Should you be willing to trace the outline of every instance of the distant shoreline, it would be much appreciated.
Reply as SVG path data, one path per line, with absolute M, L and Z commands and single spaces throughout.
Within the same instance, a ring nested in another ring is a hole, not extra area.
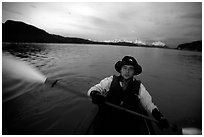
M 68 44 L 81 45 L 85 44 L 83 45 L 103 45 L 112 46 L 125 47 L 129 47 L 138 48 L 142 47 L 147 48 L 153 48 L 166 49 L 175 50 L 179 50 L 176 48 L 165 48 L 159 47 L 145 46 L 129 46 L 119 45 L 105 44 L 93 44 L 79 43 L 47 43 L 49 42 L 43 43 L 29 42 L 2 42 L 2 44 L 15 44 L 13 45 L 18 44 L 65 44 L 63 45 Z M 182 50 L 185 51 L 191 51 L 189 50 Z

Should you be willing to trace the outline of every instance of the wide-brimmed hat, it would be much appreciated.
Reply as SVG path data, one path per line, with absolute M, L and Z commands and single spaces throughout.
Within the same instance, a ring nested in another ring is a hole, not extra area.
M 140 75 L 138 74 L 142 73 L 142 68 L 137 62 L 135 58 L 130 56 L 126 56 L 121 60 L 123 61 L 118 61 L 115 65 L 115 70 L 120 73 L 121 69 L 123 65 L 130 65 L 134 66 L 134 71 L 135 69 L 134 74 L 135 75 Z

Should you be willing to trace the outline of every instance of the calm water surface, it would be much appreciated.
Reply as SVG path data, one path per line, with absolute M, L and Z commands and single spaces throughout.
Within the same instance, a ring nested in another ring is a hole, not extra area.
M 172 122 L 182 126 L 195 126 L 201 128 L 202 122 L 202 52 L 183 51 L 152 48 L 134 47 L 130 47 L 99 45 L 65 44 L 19 44 L 15 45 L 11 44 L 3 44 L 3 52 L 9 52 L 17 57 L 21 60 L 25 61 L 36 67 L 47 76 L 50 77 L 60 79 L 75 90 L 86 93 L 89 88 L 100 81 L 102 79 L 106 77 L 117 73 L 114 68 L 114 64 L 119 60 L 120 60 L 126 55 L 130 55 L 135 57 L 140 65 L 143 67 L 143 73 L 138 76 L 152 96 L 154 102 L 165 116 Z

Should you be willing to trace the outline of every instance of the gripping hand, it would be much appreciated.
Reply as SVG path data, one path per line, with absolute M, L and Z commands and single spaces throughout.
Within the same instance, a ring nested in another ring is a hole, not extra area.
M 96 104 L 100 104 L 104 102 L 105 101 L 105 97 L 102 95 L 101 94 L 99 91 L 95 91 L 95 90 L 91 92 L 90 95 L 92 99 L 92 102 Z
M 158 122 L 158 125 L 160 129 L 169 128 L 169 124 L 170 125 L 168 121 L 158 110 L 158 109 L 155 108 L 152 112 L 152 114 L 157 121 L 158 119 L 159 124 Z

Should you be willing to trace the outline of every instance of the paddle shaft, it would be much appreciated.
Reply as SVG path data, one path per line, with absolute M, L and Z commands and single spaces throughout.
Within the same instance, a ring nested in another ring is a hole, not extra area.
M 51 87 L 57 86 L 57 87 L 65 89 L 65 91 L 68 91 L 74 94 L 84 98 L 88 98 L 88 96 L 82 93 L 78 92 L 77 92 L 73 90 L 68 87 L 67 86 L 67 85 L 62 82 L 59 83 L 58 81 L 57 85 L 55 80 L 54 81 L 50 79 L 47 79 L 45 83 L 46 84 L 51 85 Z M 147 116 L 140 113 L 138 113 L 136 112 L 123 107 L 113 104 L 109 102 L 105 101 L 104 104 L 111 107 L 121 110 L 134 115 L 137 116 L 139 116 L 148 120 L 150 120 L 156 123 L 159 123 L 157 120 Z M 53 85 L 53 83 L 56 84 L 56 85 Z
M 74 90 L 69 88 L 66 84 L 62 82 L 58 82 L 54 79 L 46 79 L 45 84 L 47 84 L 47 85 L 52 87 L 50 88 L 56 87 L 64 89 L 65 91 L 69 91 L 69 93 L 71 93 L 79 97 L 80 97 L 84 98 L 89 99 L 89 97 L 87 95 L 80 92 L 78 92 Z M 124 111 L 128 113 L 133 115 L 138 116 L 151 121 L 157 124 L 159 123 L 159 121 L 155 119 L 150 117 L 134 111 L 128 109 L 114 104 L 106 101 L 105 100 L 104 104 L 111 107 L 119 110 Z M 177 131 L 178 129 L 179 128 L 175 125 L 171 124 L 170 125 L 169 129 L 170 127 L 173 131 Z
M 121 107 L 117 105 L 113 104 L 109 102 L 104 102 L 105 105 L 118 109 L 126 112 L 134 115 L 137 116 L 144 118 L 148 120 L 150 120 L 156 123 L 159 123 L 157 120 L 147 116 L 140 113 L 138 113 L 134 111 L 127 109 L 123 107 Z

